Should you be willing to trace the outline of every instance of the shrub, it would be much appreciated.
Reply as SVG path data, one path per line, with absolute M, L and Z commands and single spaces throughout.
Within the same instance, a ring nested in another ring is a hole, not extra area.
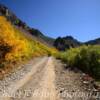
M 84 72 L 89 74 L 95 78 L 96 79 L 100 79 L 100 46 L 82 46 L 78 48 L 72 48 L 64 53 L 62 54 L 64 55 L 60 55 L 60 58 L 65 61 L 66 61 L 68 65 L 72 67 L 76 67 L 83 71 Z
M 54 50 L 39 42 L 29 37 L 28 38 L 28 34 L 26 35 L 22 32 L 20 31 L 15 27 L 8 21 L 7 20 L 5 17 L 1 16 L 0 17 L 0 63 L 2 63 L 4 61 L 12 63 L 18 62 L 29 59 L 29 58 L 34 57 L 46 55 L 49 55 L 47 54 L 51 55 Z M 1 67 L 2 65 L 2 64 L 0 65 Z M 18 24 L 18 21 L 17 22 Z
M 96 78 L 100 78 L 100 61 L 99 63 L 100 55 L 100 51 L 98 51 L 98 48 L 100 50 L 100 47 L 94 46 L 86 46 L 88 47 L 85 46 L 83 47 L 82 48 L 81 46 L 80 51 L 77 55 L 75 59 L 75 64 L 74 65 L 83 71 L 90 74 L 91 75 Z

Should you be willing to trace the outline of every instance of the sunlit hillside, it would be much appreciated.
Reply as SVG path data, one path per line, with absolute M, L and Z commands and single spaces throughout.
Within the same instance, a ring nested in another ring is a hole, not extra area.
M 31 58 L 33 57 L 47 55 L 51 55 L 52 51 L 55 51 L 53 50 L 52 49 L 37 41 L 29 38 L 27 37 L 21 32 L 13 26 L 11 24 L 5 17 L 1 16 L 0 17 L 0 69 L 1 69 L 5 68 L 6 70 L 7 66 L 8 68 L 11 67 L 11 64 L 15 64 L 19 62 L 26 61 L 26 60 Z M 8 66 L 9 64 L 9 67 L 8 67 Z

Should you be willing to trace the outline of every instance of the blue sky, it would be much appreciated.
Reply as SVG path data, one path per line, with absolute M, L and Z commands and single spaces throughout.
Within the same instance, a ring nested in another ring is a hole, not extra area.
M 39 29 L 39 30 L 45 34 L 45 35 L 50 36 L 55 38 L 59 36 L 64 36 L 71 35 L 75 37 L 77 39 L 81 41 L 85 41 L 93 39 L 100 37 L 100 0 L 0 0 L 0 2 L 4 4 L 10 8 L 15 14 L 29 25 L 32 27 Z

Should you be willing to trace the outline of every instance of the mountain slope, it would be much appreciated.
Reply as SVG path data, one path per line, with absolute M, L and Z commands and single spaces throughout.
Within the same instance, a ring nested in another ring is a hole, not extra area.
M 75 39 L 71 36 L 67 36 L 65 37 L 59 37 L 54 41 L 54 45 L 58 50 L 65 51 L 66 49 L 73 48 L 83 45 L 100 45 L 100 38 L 99 38 L 85 42 L 83 42 L 83 43 Z
M 26 36 L 23 32 L 19 30 L 10 23 L 4 16 L 0 16 L 0 78 L 1 78 L 3 74 L 7 73 L 12 70 L 13 66 L 15 70 L 16 66 L 17 68 L 17 64 L 21 64 L 34 57 L 41 56 L 51 55 L 53 53 L 54 49 L 50 48 L 45 45 L 34 39 L 29 37 L 28 35 Z
M 22 30 L 26 31 L 30 34 L 34 36 L 32 37 L 34 37 L 39 41 L 49 46 L 53 46 L 54 39 L 46 36 L 38 30 L 30 27 L 24 22 L 19 19 L 13 12 L 6 7 L 4 5 L 0 4 L 0 15 L 2 15 L 6 17 L 13 25 L 18 26 L 16 27 L 21 29 L 19 30 L 23 29 Z
M 54 45 L 58 50 L 65 51 L 65 50 L 73 47 L 73 48 L 81 45 L 81 42 L 78 41 L 71 36 L 67 36 L 65 37 L 61 37 L 63 38 L 59 37 L 55 40 Z
M 37 29 L 33 29 L 33 28 L 28 31 L 34 36 L 38 38 L 38 40 L 43 42 L 46 41 L 44 42 L 50 45 L 48 46 L 53 46 L 53 44 L 55 40 L 56 39 L 54 39 L 50 37 L 46 36 L 38 30 Z
M 100 45 L 100 38 L 96 38 L 98 39 L 87 41 L 89 42 L 85 42 L 85 44 L 90 45 Z
M 21 20 L 10 10 L 6 7 L 4 5 L 0 4 L 0 15 L 2 15 L 6 17 L 8 21 L 10 21 L 16 28 L 24 33 L 26 33 L 27 36 L 29 33 L 30 37 L 30 38 L 34 38 L 34 40 L 40 41 L 42 43 L 50 47 L 55 47 L 59 50 L 62 50 L 63 51 L 72 47 L 74 48 L 81 45 L 95 45 L 100 44 L 100 38 L 93 40 L 83 43 L 82 43 L 79 41 L 75 39 L 71 36 L 61 37 L 56 38 L 58 39 L 54 39 L 50 37 L 46 36 L 41 32 L 37 29 L 32 28 L 27 25 L 26 23 Z

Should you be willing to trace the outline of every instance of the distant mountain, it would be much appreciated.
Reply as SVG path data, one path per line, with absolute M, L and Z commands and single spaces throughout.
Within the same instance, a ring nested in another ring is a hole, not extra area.
M 82 45 L 100 45 L 100 38 L 94 39 L 95 40 L 91 40 L 87 42 L 85 42 L 83 43 L 75 39 L 71 36 L 67 36 L 65 37 L 59 37 L 55 40 L 54 45 L 58 50 L 64 51 L 70 48 L 74 48 Z
M 83 43 L 85 44 L 88 45 L 100 45 L 100 38 L 96 38 L 98 39 L 91 40 L 87 42 Z
M 65 37 L 59 37 L 55 40 L 54 45 L 58 50 L 62 50 L 63 51 L 72 47 L 73 48 L 77 47 L 81 45 L 81 42 L 80 42 L 72 37 L 73 36 L 67 36 Z
M 32 28 L 30 27 L 24 22 L 17 17 L 10 9 L 5 6 L 1 4 L 0 5 L 0 15 L 2 15 L 6 17 L 7 19 L 8 20 L 16 27 L 20 29 L 20 30 L 30 34 L 39 41 L 44 43 L 45 44 L 49 46 L 53 46 L 54 40 L 54 39 L 44 35 L 44 34 L 37 29 Z

